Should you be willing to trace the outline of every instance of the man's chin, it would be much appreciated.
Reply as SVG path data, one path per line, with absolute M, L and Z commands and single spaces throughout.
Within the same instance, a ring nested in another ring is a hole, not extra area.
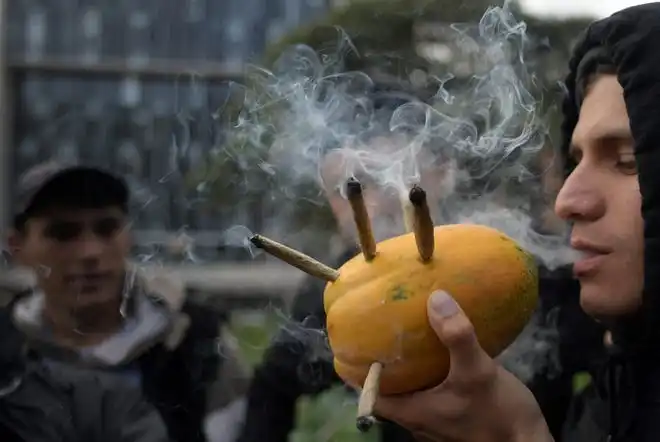
M 607 290 L 600 290 L 596 287 L 588 287 L 582 286 L 580 294 L 580 305 L 584 312 L 596 321 L 607 326 L 614 323 L 618 320 L 634 313 L 640 305 L 634 301 L 627 302 L 623 294 L 616 295 Z

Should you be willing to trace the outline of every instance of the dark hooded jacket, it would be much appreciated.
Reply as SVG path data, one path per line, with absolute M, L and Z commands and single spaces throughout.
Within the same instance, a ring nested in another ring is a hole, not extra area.
M 660 189 L 657 170 L 660 165 L 660 61 L 657 48 L 660 41 L 660 3 L 651 3 L 624 10 L 591 25 L 579 41 L 575 49 L 566 83 L 568 93 L 563 106 L 565 120 L 563 128 L 564 146 L 567 150 L 579 114 L 581 77 L 589 74 L 589 63 L 598 64 L 598 59 L 606 60 L 614 67 L 623 90 L 635 147 L 642 201 L 642 213 L 645 223 L 644 237 L 645 243 L 645 276 L 642 308 L 632 317 L 622 318 L 612 328 L 614 345 L 609 349 L 609 356 L 594 372 L 596 381 L 571 407 L 562 440 L 566 442 L 631 441 L 660 441 L 660 361 L 657 357 L 660 317 Z

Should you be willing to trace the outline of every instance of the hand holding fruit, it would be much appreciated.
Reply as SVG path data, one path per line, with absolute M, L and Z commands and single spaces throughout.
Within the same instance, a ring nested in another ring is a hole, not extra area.
M 362 389 L 357 419 L 358 428 L 365 432 L 373 422 L 372 409 L 379 392 L 385 395 L 409 394 L 427 389 L 443 382 L 450 371 L 450 351 L 438 337 L 427 316 L 427 304 L 430 292 L 445 289 L 454 295 L 469 324 L 475 343 L 478 335 L 480 352 L 487 356 L 495 356 L 512 343 L 532 316 L 538 302 L 538 279 L 536 261 L 511 239 L 497 230 L 484 226 L 464 224 L 434 227 L 423 190 L 416 186 L 411 189 L 409 196 L 412 211 L 407 205 L 404 213 L 409 215 L 408 225 L 412 232 L 377 243 L 374 239 L 359 183 L 353 180 L 347 184 L 347 194 L 354 212 L 362 253 L 347 262 L 338 270 L 330 268 L 308 256 L 256 234 L 251 240 L 254 245 L 303 270 L 327 281 L 324 297 L 329 342 L 334 356 L 334 370 L 349 385 Z
M 525 442 L 547 442 L 552 440 L 538 405 L 530 391 L 511 374 L 498 365 L 480 346 L 471 323 L 455 301 L 444 292 L 436 292 L 428 299 L 428 318 L 432 328 L 449 351 L 450 367 L 448 376 L 442 383 L 430 389 L 409 394 L 378 397 L 375 404 L 376 414 L 406 427 L 422 440 L 434 441 Z

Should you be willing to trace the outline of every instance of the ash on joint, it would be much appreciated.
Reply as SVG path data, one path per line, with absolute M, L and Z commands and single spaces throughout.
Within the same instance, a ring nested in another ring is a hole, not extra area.
M 352 177 L 347 180 L 346 186 L 347 196 L 349 198 L 356 197 L 362 194 L 362 184 L 356 179 Z
M 419 185 L 414 185 L 411 189 L 409 193 L 409 199 L 411 203 L 415 206 L 419 206 L 423 205 L 426 201 L 426 193 Z

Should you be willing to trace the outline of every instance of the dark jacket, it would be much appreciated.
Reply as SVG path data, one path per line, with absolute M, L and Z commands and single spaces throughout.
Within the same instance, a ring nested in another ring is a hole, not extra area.
M 16 326 L 16 304 L 31 298 L 31 292 L 18 295 L 2 312 L 4 322 L 12 325 L 15 338 L 12 343 L 24 338 L 28 341 L 26 357 L 27 372 L 31 378 L 40 379 L 44 387 L 56 385 L 67 385 L 64 390 L 85 392 L 84 401 L 90 404 L 103 404 L 103 409 L 96 411 L 98 416 L 110 419 L 124 419 L 122 426 L 128 431 L 132 422 L 139 426 L 142 421 L 140 407 L 150 407 L 163 422 L 167 430 L 169 440 L 173 442 L 204 442 L 206 438 L 204 430 L 204 421 L 207 414 L 207 393 L 215 380 L 223 362 L 218 346 L 221 324 L 225 318 L 212 310 L 185 301 L 177 310 L 176 314 L 187 319 L 177 338 L 172 340 L 173 332 L 166 335 L 153 335 L 135 343 L 135 353 L 118 354 L 119 362 L 100 369 L 85 365 L 85 363 L 40 335 L 38 327 L 31 328 L 24 326 L 19 330 Z M 74 422 L 80 420 L 89 421 L 84 417 L 95 412 L 94 406 L 76 406 L 71 409 Z M 154 293 L 145 293 L 145 303 L 154 303 L 154 309 L 168 309 L 161 297 Z M 138 385 L 134 385 L 116 374 L 128 370 L 142 381 Z M 76 379 L 92 378 L 87 384 L 96 384 L 95 388 L 79 388 Z M 128 403 L 117 405 L 140 393 L 133 401 L 142 400 L 145 404 L 132 406 Z M 36 405 L 43 401 L 38 390 L 29 399 Z M 103 419 L 99 418 L 94 431 L 107 427 Z M 112 392 L 127 389 L 126 397 L 120 397 Z M 85 402 L 76 401 L 74 405 L 79 405 Z M 44 398 L 48 392 L 43 391 Z M 123 410 L 129 413 L 118 413 Z
M 326 319 L 322 299 L 324 282 L 316 278 L 309 278 L 296 297 L 292 310 L 293 324 L 282 330 L 267 350 L 262 364 L 256 370 L 249 393 L 247 417 L 239 442 L 285 442 L 295 423 L 295 404 L 300 396 L 317 394 L 341 382 L 334 371 L 331 358 L 321 333 L 309 329 L 323 330 Z M 559 339 L 549 344 L 557 346 L 556 352 L 557 361 L 535 362 L 536 374 L 529 381 L 529 385 L 539 402 L 554 435 L 559 436 L 572 395 L 573 374 L 588 369 L 588 362 L 593 356 L 602 352 L 602 341 L 604 330 L 582 312 L 579 306 L 579 286 L 568 271 L 561 270 L 553 272 L 545 271 L 541 272 L 541 305 L 538 314 L 542 319 L 553 317 L 553 323 L 547 325 L 559 328 Z M 403 442 L 415 440 L 406 430 L 392 423 L 381 424 L 381 441 L 386 442 Z M 335 269 L 355 255 L 354 250 L 341 255 L 335 264 Z
M 568 92 L 563 107 L 565 120 L 563 128 L 564 148 L 567 149 L 579 115 L 576 80 L 581 62 L 597 50 L 616 67 L 618 79 L 624 90 L 624 98 L 629 116 L 638 166 L 638 176 L 642 200 L 642 213 L 645 223 L 645 277 L 642 309 L 632 317 L 622 319 L 612 327 L 614 344 L 602 362 L 595 359 L 592 369 L 596 381 L 573 405 L 565 427 L 563 442 L 587 442 L 610 441 L 643 442 L 660 440 L 660 363 L 658 359 L 660 327 L 660 186 L 657 169 L 660 165 L 660 61 L 657 48 L 660 41 L 660 3 L 652 3 L 626 9 L 590 26 L 576 46 L 566 82 Z
M 52 375 L 51 371 L 43 366 L 29 365 L 24 348 L 24 338 L 12 327 L 6 310 L 0 313 L 0 408 L 0 439 L 4 442 L 169 442 L 166 427 L 155 407 L 145 401 L 141 392 L 118 383 L 109 383 L 91 376 L 78 376 L 65 380 Z
M 207 394 L 211 386 L 215 382 L 224 360 L 221 356 L 222 352 L 218 347 L 220 338 L 220 323 L 227 319 L 219 316 L 216 312 L 192 303 L 185 303 L 181 310 L 190 317 L 190 325 L 182 341 L 175 349 L 171 349 L 160 343 L 147 351 L 138 360 L 144 382 L 143 389 L 146 399 L 158 409 L 169 430 L 170 437 L 176 442 L 205 442 L 204 421 L 208 411 L 207 406 L 209 398 Z
M 79 377 L 69 382 L 63 382 L 50 376 L 46 369 L 28 370 L 23 374 L 21 386 L 10 394 L 0 399 L 0 422 L 13 437 L 30 442 L 170 442 L 167 429 L 158 411 L 146 401 L 139 390 L 128 388 L 120 383 L 104 383 L 90 376 Z
M 573 279 L 571 269 L 562 268 L 554 271 L 540 269 L 540 307 L 537 313 L 546 318 L 547 323 L 541 324 L 551 329 L 556 327 L 557 335 L 556 340 L 546 343 L 555 347 L 549 358 L 536 366 L 535 375 L 527 384 L 538 401 L 555 441 L 560 442 L 564 424 L 567 418 L 569 408 L 574 400 L 574 381 L 576 374 L 591 372 L 594 366 L 594 362 L 602 359 L 605 352 L 603 344 L 604 328 L 584 313 L 579 304 L 579 282 Z

